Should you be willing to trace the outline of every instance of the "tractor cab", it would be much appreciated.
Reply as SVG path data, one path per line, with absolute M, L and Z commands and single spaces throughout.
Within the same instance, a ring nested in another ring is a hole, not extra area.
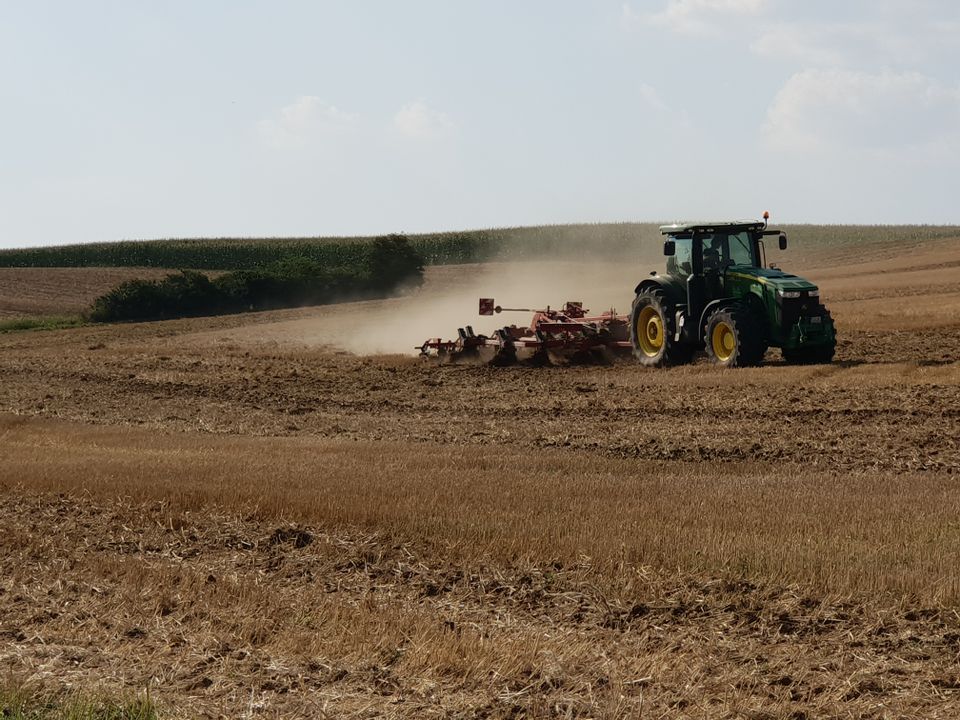
M 778 231 L 768 231 L 765 224 L 754 221 L 662 225 L 660 230 L 666 237 L 664 253 L 667 257 L 667 274 L 684 280 L 695 271 L 695 253 L 700 261 L 700 272 L 720 274 L 727 268 L 734 266 L 759 268 L 765 266 L 765 249 L 762 238 L 767 235 L 779 235 L 781 250 L 786 248 L 786 235 Z

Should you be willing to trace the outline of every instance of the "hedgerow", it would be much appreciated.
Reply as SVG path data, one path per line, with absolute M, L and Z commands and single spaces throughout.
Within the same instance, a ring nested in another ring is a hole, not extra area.
M 98 322 L 162 319 L 292 307 L 390 295 L 403 287 L 419 285 L 422 281 L 423 261 L 404 236 L 391 235 L 366 243 L 360 263 L 351 266 L 329 267 L 307 257 L 286 257 L 264 268 L 229 272 L 213 279 L 198 270 L 182 270 L 159 280 L 136 279 L 124 282 L 95 301 L 88 314 L 90 320 Z

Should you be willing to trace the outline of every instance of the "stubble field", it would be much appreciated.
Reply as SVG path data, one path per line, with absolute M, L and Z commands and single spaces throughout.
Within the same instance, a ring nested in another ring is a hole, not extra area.
M 515 305 L 582 299 L 592 308 L 626 307 L 644 266 L 564 264 L 429 267 L 426 287 L 404 299 L 260 314 L 0 336 L 0 673 L 61 691 L 149 692 L 170 717 L 956 717 L 960 704 L 960 241 L 942 239 L 900 256 L 887 245 L 782 259 L 783 265 L 818 282 L 841 332 L 836 363 L 822 367 L 786 367 L 773 350 L 763 368 L 721 372 L 705 364 L 654 372 L 627 362 L 602 367 L 502 368 L 421 363 L 411 347 L 473 320 L 479 294 Z

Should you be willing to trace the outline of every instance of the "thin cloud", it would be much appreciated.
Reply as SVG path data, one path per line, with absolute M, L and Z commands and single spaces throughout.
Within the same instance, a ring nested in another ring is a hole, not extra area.
M 302 147 L 327 137 L 345 132 L 355 127 L 360 117 L 324 102 L 318 97 L 306 95 L 298 98 L 292 103 L 282 108 L 271 117 L 258 123 L 258 131 L 268 144 L 279 147 Z
M 621 8 L 621 23 L 625 28 L 630 29 L 644 22 L 644 16 L 641 14 L 635 11 L 629 2 L 623 2 Z
M 946 159 L 954 154 L 960 144 L 960 88 L 947 87 L 936 80 L 919 73 L 898 73 L 886 71 L 875 74 L 845 70 L 806 70 L 791 77 L 776 96 L 768 111 L 764 137 L 769 147 L 782 151 L 802 153 L 814 151 L 864 151 L 882 154 L 911 154 L 921 159 Z
M 893 58 L 900 64 L 910 66 L 948 52 L 956 52 L 960 47 L 958 28 L 950 21 L 935 20 L 909 25 L 896 16 L 852 23 L 796 22 L 780 22 L 767 26 L 750 47 L 754 53 L 765 58 L 785 60 L 807 67 L 848 67 L 887 66 Z
M 770 0 L 668 0 L 667 5 L 659 12 L 645 16 L 646 21 L 652 25 L 664 27 L 672 31 L 685 34 L 711 34 L 719 31 L 718 25 L 728 19 L 756 16 L 765 12 L 769 6 Z M 637 15 L 628 4 L 624 3 L 624 18 L 629 14 Z
M 418 100 L 405 104 L 393 117 L 393 128 L 402 135 L 410 138 L 427 139 L 446 135 L 453 131 L 454 125 L 450 117 L 446 114 L 429 107 L 423 101 Z
M 859 35 L 866 30 L 849 26 L 823 25 L 808 23 L 778 23 L 769 27 L 751 44 L 750 49 L 756 54 L 762 57 L 797 62 L 802 66 L 828 67 L 844 65 L 849 54 L 849 44 L 853 34 Z
M 652 86 L 643 82 L 639 87 L 639 93 L 641 98 L 646 106 L 651 109 L 660 112 L 665 112 L 669 110 L 668 106 L 663 100 L 656 89 Z

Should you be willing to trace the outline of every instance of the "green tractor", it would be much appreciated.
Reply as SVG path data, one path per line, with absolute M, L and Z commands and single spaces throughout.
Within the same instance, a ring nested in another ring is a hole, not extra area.
M 779 347 L 786 362 L 802 364 L 830 363 L 835 353 L 836 339 L 832 316 L 820 301 L 818 286 L 802 278 L 784 272 L 774 266 L 766 267 L 764 236 L 778 236 L 781 251 L 788 246 L 785 233 L 767 229 L 767 212 L 763 220 L 662 225 L 666 273 L 654 272 L 637 286 L 629 327 L 634 354 L 643 365 L 659 367 L 689 363 L 697 351 L 705 349 L 711 361 L 726 368 L 760 365 L 769 346 Z

